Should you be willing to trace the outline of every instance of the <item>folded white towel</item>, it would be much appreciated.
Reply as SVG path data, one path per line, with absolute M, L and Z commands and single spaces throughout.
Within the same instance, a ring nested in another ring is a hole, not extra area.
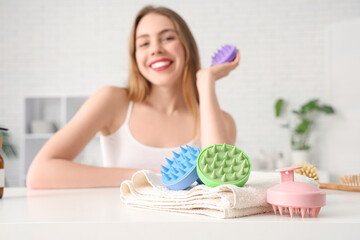
M 120 187 L 120 197 L 123 202 L 128 205 L 137 207 L 177 212 L 199 214 L 220 218 L 234 218 L 263 213 L 272 211 L 271 205 L 266 202 L 266 191 L 267 189 L 280 183 L 280 173 L 276 173 L 258 172 L 252 171 L 248 181 L 243 188 L 232 185 L 223 185 L 212 188 L 205 185 L 198 185 L 194 184 L 186 190 L 178 191 L 174 191 L 168 190 L 161 180 L 161 175 L 152 172 L 148 170 L 142 170 L 137 172 L 133 175 L 131 180 L 127 180 L 122 183 Z M 316 181 L 301 175 L 295 174 L 295 181 L 310 183 L 317 186 Z

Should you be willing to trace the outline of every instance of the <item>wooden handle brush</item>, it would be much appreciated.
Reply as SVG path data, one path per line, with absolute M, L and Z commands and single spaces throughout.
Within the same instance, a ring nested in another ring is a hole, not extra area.
M 316 169 L 313 165 L 309 164 L 301 164 L 297 166 L 302 166 L 302 168 L 300 169 L 295 170 L 296 173 L 312 178 L 318 182 L 321 189 L 327 189 L 336 190 L 349 191 L 360 192 L 360 174 L 358 175 L 351 175 L 343 176 L 339 178 L 340 184 L 330 183 L 323 183 L 319 182 L 317 170 Z
M 322 189 L 340 190 L 345 191 L 349 191 L 360 192 L 360 186 L 353 186 L 341 184 L 327 183 L 319 183 L 319 187 Z

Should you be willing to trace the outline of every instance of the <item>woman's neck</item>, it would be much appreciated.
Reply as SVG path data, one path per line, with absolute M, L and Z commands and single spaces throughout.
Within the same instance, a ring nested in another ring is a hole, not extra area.
M 187 111 L 187 107 L 183 96 L 182 87 L 180 83 L 175 86 L 160 86 L 152 85 L 150 94 L 146 100 L 146 103 L 159 111 L 169 115 L 172 115 L 181 111 Z

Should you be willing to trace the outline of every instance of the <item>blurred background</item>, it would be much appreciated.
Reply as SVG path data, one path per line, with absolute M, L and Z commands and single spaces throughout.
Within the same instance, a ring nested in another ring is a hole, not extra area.
M 211 57 L 222 44 L 235 44 L 241 51 L 241 62 L 239 68 L 224 79 L 217 82 L 217 92 L 221 107 L 233 116 L 237 125 L 237 146 L 248 154 L 253 165 L 253 170 L 272 171 L 276 168 L 293 164 L 293 151 L 290 139 L 294 128 L 299 125 L 297 114 L 291 113 L 312 100 L 318 99 L 318 107 L 325 105 L 334 107 L 335 114 L 319 113 L 308 140 L 307 160 L 315 165 L 322 172 L 324 179 L 335 182 L 338 176 L 360 173 L 360 158 L 357 150 L 360 131 L 360 0 L 226 0 L 187 1 L 105 0 L 0 0 L 0 127 L 9 128 L 7 142 L 16 148 L 17 154 L 5 153 L 6 186 L 23 186 L 28 166 L 40 147 L 73 116 L 82 103 L 100 87 L 108 85 L 125 86 L 128 72 L 128 38 L 133 20 L 138 10 L 149 3 L 168 7 L 179 13 L 188 23 L 196 39 L 200 52 L 202 67 L 210 66 Z M 101 166 L 98 135 L 75 161 Z M 280 97 L 284 103 L 281 115 L 276 118 L 274 107 Z

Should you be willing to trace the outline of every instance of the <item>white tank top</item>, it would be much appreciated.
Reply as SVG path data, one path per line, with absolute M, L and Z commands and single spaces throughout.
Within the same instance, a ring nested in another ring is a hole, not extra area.
M 106 136 L 100 135 L 100 141 L 104 165 L 106 167 L 138 168 L 139 169 L 159 169 L 161 164 L 166 165 L 167 163 L 165 159 L 166 157 L 171 159 L 173 155 L 172 151 L 180 152 L 180 147 L 172 148 L 163 148 L 147 146 L 137 141 L 132 134 L 129 127 L 129 122 L 134 102 L 130 101 L 125 121 L 121 127 L 118 130 L 111 134 Z M 195 138 L 186 145 L 200 147 L 200 143 L 196 143 L 199 137 Z

